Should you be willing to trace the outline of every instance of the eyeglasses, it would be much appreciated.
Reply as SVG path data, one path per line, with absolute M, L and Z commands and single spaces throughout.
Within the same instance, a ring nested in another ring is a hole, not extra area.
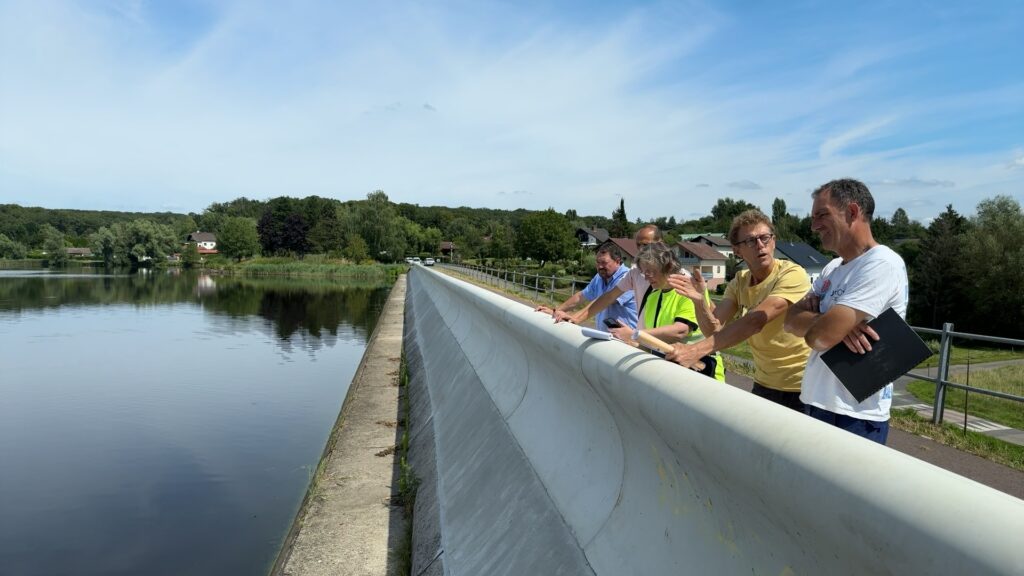
M 736 245 L 743 245 L 750 248 L 755 248 L 758 242 L 766 246 L 776 235 L 770 233 L 757 236 L 752 236 L 746 239 L 738 241 Z

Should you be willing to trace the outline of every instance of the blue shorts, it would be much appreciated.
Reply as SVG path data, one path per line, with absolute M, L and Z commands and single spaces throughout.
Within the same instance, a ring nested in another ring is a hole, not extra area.
M 814 418 L 843 429 L 868 439 L 884 445 L 886 442 L 889 429 L 889 420 L 881 422 L 861 419 L 835 413 L 810 405 L 805 405 L 805 413 Z

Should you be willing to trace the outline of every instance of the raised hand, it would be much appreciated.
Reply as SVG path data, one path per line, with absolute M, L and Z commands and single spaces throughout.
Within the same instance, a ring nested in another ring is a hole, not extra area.
M 691 282 L 696 290 L 703 296 L 707 288 L 705 279 L 700 269 L 700 266 L 694 266 L 691 275 Z
M 671 274 L 667 280 L 668 284 L 679 294 L 694 300 L 699 300 L 703 298 L 704 290 L 704 284 L 702 277 L 700 281 L 700 289 L 696 283 L 695 278 L 687 276 L 683 274 Z

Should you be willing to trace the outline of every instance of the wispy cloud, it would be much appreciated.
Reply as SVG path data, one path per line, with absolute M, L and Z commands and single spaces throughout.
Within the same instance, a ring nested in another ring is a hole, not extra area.
M 81 3 L 58 1 L 0 3 L 0 199 L 59 207 L 155 209 L 172 204 L 193 211 L 230 198 L 313 194 L 349 199 L 383 188 L 394 201 L 503 208 L 575 209 L 581 214 L 609 214 L 624 197 L 631 216 L 650 219 L 671 210 L 645 201 L 652 196 L 676 197 L 697 181 L 680 213 L 703 213 L 718 200 L 709 183 L 767 209 L 775 197 L 793 198 L 790 209 L 800 212 L 807 190 L 835 177 L 852 176 L 890 189 L 876 200 L 881 211 L 931 198 L 939 211 L 944 203 L 976 201 L 1024 182 L 1024 158 L 1010 126 L 1020 124 L 1024 78 L 998 55 L 964 52 L 1004 33 L 996 26 L 976 33 L 899 6 L 868 37 L 845 33 L 863 23 L 856 6 L 834 7 L 819 17 L 802 16 L 791 22 L 765 7 L 730 12 L 709 3 L 643 3 L 588 9 L 586 14 L 543 3 L 522 5 L 492 1 L 459 7 L 401 1 L 370 5 L 302 0 L 296 9 L 242 1 L 162 3 L 136 2 Z M 800 34 L 828 22 L 842 41 L 824 47 Z M 948 83 L 958 61 L 992 64 L 988 74 L 973 63 L 969 86 Z M 1008 2 L 1000 18 L 1018 17 L 1023 10 Z
M 878 136 L 881 130 L 893 122 L 893 118 L 882 118 L 858 125 L 833 136 L 828 137 L 821 145 L 819 149 L 819 156 L 823 159 L 829 159 L 839 152 L 848 147 L 859 142 Z
M 761 190 L 762 186 L 755 182 L 748 180 L 741 180 L 728 183 L 727 186 L 733 188 L 744 190 Z
M 954 187 L 955 183 L 947 180 L 927 179 L 914 178 L 892 179 L 886 179 L 870 182 L 871 185 L 888 186 L 915 188 L 931 188 L 938 187 L 945 188 Z

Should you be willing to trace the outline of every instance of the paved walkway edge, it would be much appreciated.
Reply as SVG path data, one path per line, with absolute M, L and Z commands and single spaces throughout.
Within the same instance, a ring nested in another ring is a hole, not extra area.
M 316 476 L 312 482 L 271 573 L 276 576 L 339 575 L 378 575 L 395 573 L 395 563 L 390 553 L 400 542 L 405 532 L 405 522 L 402 507 L 390 505 L 399 471 L 395 449 L 399 435 L 399 379 L 404 321 L 406 278 L 403 274 L 395 283 L 368 343 L 321 459 Z

